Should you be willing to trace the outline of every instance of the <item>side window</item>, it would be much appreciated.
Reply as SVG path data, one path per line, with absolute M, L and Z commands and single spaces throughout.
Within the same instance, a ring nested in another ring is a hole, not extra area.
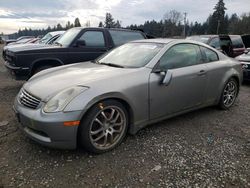
M 119 46 L 126 43 L 130 41 L 142 39 L 144 39 L 144 37 L 140 32 L 126 31 L 113 30 L 109 30 L 111 36 L 113 40 L 115 46 Z
M 198 64 L 202 61 L 202 58 L 200 50 L 198 46 L 197 45 L 189 44 L 179 44 L 172 47 L 161 57 L 160 61 L 160 65 L 159 65 L 161 69 L 173 69 L 190 66 Z
M 87 31 L 78 39 L 83 40 L 85 40 L 87 48 L 88 47 L 103 47 L 105 46 L 104 35 L 103 37 L 103 32 L 99 31 Z
M 209 45 L 217 49 L 220 49 L 220 42 L 219 38 L 213 38 L 209 43 Z
M 208 62 L 212 62 L 220 60 L 219 59 L 217 53 L 205 47 L 202 47 L 201 45 L 202 52 L 203 50 L 205 57 L 206 55 L 206 61 Z

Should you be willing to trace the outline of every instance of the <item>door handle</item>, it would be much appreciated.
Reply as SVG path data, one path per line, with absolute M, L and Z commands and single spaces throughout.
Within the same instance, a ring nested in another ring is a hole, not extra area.
M 198 74 L 196 75 L 201 76 L 206 74 L 206 71 L 204 70 L 200 70 Z

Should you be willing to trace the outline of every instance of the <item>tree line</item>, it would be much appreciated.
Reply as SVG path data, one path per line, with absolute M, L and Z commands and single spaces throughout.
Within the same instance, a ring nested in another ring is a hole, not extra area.
M 207 20 L 202 23 L 194 22 L 190 22 L 186 19 L 186 15 L 176 10 L 172 10 L 164 14 L 162 20 L 158 21 L 153 20 L 147 21 L 143 24 L 138 25 L 134 24 L 126 27 L 128 29 L 140 30 L 150 35 L 157 37 L 175 37 L 195 35 L 212 34 L 250 34 L 250 12 L 246 14 L 239 16 L 235 13 L 230 16 L 225 13 L 227 9 L 223 0 L 218 0 L 218 3 L 214 7 L 214 12 L 208 16 Z M 17 38 L 21 36 L 29 35 L 34 36 L 44 35 L 47 33 L 52 31 L 65 30 L 75 27 L 79 27 L 83 25 L 81 25 L 79 18 L 76 18 L 73 24 L 69 20 L 64 27 L 60 23 L 53 27 L 49 27 L 45 29 L 28 29 L 26 28 L 22 30 L 21 29 L 16 33 L 9 35 L 10 38 Z M 106 13 L 105 20 L 99 23 L 98 27 L 115 28 L 121 28 L 121 20 L 115 20 L 111 14 L 112 13 Z M 88 21 L 82 26 L 90 27 L 91 25 L 90 21 Z

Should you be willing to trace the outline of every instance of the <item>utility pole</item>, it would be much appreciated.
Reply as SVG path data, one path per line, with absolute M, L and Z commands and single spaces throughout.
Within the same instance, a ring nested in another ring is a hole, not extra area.
M 184 12 L 184 29 L 183 34 L 184 32 L 184 37 L 186 37 L 186 26 L 187 16 L 187 12 Z
M 218 20 L 217 27 L 217 36 L 219 34 L 220 22 L 220 20 Z

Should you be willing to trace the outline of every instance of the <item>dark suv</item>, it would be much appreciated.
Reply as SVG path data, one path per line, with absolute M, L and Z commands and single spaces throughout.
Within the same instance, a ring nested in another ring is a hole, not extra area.
M 95 59 L 104 53 L 115 47 L 123 44 L 130 41 L 134 40 L 145 39 L 146 35 L 139 31 L 134 31 L 123 29 L 92 28 L 86 28 L 76 27 L 78 28 L 73 28 L 64 33 L 56 42 L 55 45 L 48 46 L 44 46 L 32 48 L 32 46 L 19 47 L 13 48 L 10 50 L 6 51 L 6 58 L 5 65 L 10 71 L 13 76 L 18 80 L 23 79 L 21 80 L 27 79 L 36 73 L 40 71 L 48 68 L 72 63 L 88 61 Z
M 245 49 L 245 48 L 244 44 L 240 35 L 200 35 L 198 36 L 193 36 L 186 38 L 189 39 L 199 41 L 207 44 L 213 47 L 222 52 L 230 57 L 235 57 L 244 53 Z

